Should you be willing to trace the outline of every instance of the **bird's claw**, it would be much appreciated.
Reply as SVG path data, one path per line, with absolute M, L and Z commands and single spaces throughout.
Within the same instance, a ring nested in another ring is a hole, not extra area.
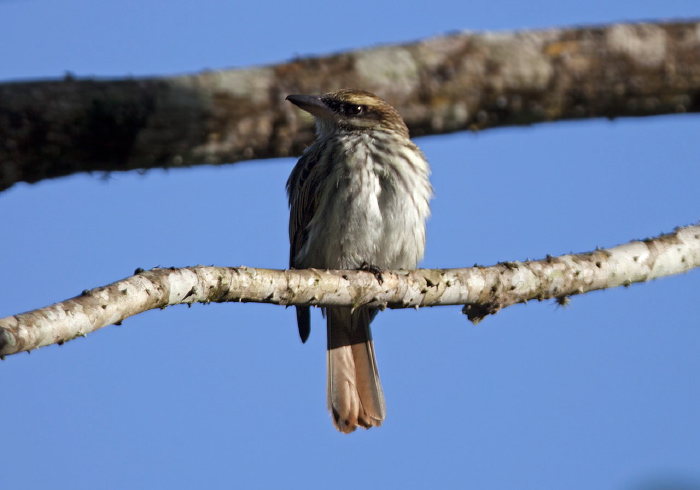
M 384 280 L 382 275 L 383 271 L 382 269 L 375 265 L 370 264 L 366 261 L 361 264 L 361 266 L 357 269 L 373 273 L 375 277 L 379 284 L 383 284 Z

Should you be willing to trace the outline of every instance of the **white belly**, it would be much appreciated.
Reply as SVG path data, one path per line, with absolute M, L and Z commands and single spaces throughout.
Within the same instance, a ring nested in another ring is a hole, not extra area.
M 299 255 L 306 267 L 337 269 L 354 269 L 366 263 L 385 269 L 415 268 L 423 254 L 425 243 L 425 220 L 429 213 L 428 201 L 432 192 L 428 179 L 428 166 L 421 154 L 407 151 L 399 157 L 380 152 L 373 146 L 374 140 L 367 135 L 361 135 L 345 148 L 347 156 L 341 163 L 333 162 L 328 177 L 330 184 L 325 186 L 315 215 L 308 227 L 308 240 Z M 408 174 L 414 176 L 409 179 L 396 177 L 392 169 L 408 164 L 406 158 L 412 159 L 413 167 L 421 171 Z

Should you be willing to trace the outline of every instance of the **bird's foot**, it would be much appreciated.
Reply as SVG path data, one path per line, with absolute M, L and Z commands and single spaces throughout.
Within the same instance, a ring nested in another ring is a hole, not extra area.
M 361 265 L 358 269 L 359 270 L 367 271 L 373 273 L 375 277 L 379 284 L 383 284 L 384 280 L 382 274 L 382 269 L 375 265 L 370 264 L 365 261 Z

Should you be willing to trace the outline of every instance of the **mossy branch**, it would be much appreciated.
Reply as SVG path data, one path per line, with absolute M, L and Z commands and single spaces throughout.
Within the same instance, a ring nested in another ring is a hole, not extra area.
M 254 68 L 210 71 L 192 75 L 114 80 L 72 79 L 0 84 L 0 192 L 19 182 L 33 182 L 80 172 L 168 168 L 297 155 L 313 140 L 313 125 L 283 99 L 290 93 L 318 93 L 352 86 L 375 92 L 400 111 L 414 137 L 419 136 L 568 119 L 634 117 L 700 111 L 700 21 L 688 20 L 682 22 L 625 24 L 606 26 L 491 33 L 462 32 L 400 45 L 384 46 Z

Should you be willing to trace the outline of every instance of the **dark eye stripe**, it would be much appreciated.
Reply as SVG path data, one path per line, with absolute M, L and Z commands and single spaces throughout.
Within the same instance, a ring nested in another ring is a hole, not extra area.
M 347 116 L 356 116 L 362 114 L 366 112 L 366 107 L 362 105 L 340 102 L 336 100 L 330 99 L 323 100 L 329 108 L 335 112 Z

